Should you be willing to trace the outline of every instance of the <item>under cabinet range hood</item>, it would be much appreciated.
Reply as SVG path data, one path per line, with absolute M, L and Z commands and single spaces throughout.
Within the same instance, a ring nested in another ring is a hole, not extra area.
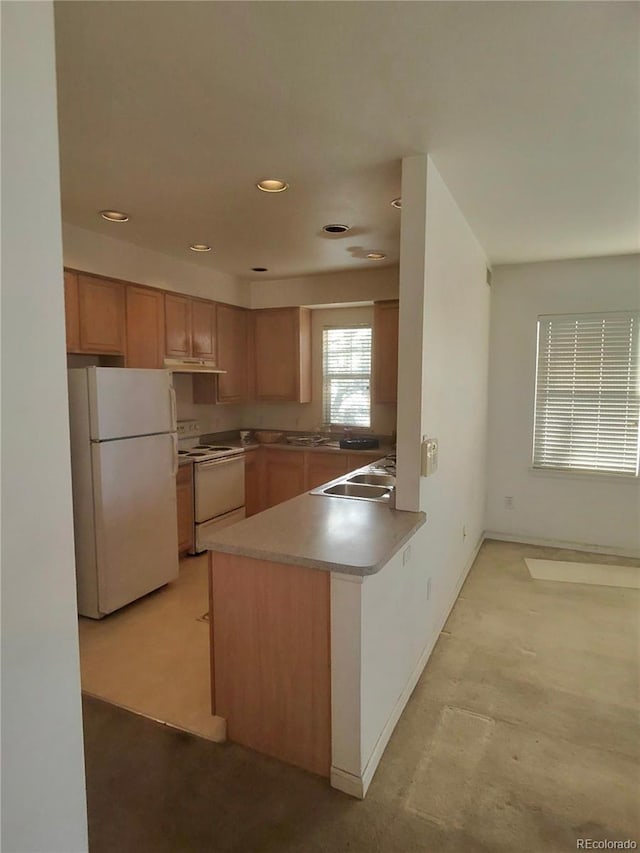
M 183 373 L 197 373 L 226 374 L 226 370 L 218 368 L 214 362 L 206 359 L 190 358 L 165 358 L 163 363 L 164 368 L 172 372 Z

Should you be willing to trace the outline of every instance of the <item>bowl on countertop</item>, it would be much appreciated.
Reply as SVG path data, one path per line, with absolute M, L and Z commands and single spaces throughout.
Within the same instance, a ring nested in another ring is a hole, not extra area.
M 279 442 L 283 437 L 284 433 L 280 431 L 264 430 L 259 430 L 254 432 L 254 435 L 257 442 L 263 444 L 270 444 Z

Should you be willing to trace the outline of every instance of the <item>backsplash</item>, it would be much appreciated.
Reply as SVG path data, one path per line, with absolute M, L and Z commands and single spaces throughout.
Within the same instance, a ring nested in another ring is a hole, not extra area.
M 224 432 L 243 428 L 243 406 L 222 404 L 216 405 L 201 405 L 193 403 L 193 377 L 189 374 L 173 373 L 173 382 L 176 393 L 177 415 L 179 420 L 198 420 L 202 433 Z

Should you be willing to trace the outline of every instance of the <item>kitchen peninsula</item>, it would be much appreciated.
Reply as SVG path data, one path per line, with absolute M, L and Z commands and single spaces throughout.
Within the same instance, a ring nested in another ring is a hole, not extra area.
M 305 493 L 227 528 L 212 532 L 202 543 L 210 552 L 210 615 L 212 712 L 226 719 L 229 739 L 330 778 L 332 786 L 362 798 L 415 681 L 411 682 L 416 663 L 389 633 L 406 617 L 399 610 L 393 587 L 405 583 L 410 559 L 401 549 L 426 521 L 425 513 L 397 511 L 384 503 Z

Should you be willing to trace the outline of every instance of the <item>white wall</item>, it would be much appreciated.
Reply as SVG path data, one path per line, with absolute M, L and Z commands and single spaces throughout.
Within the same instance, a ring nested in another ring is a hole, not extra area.
M 2 507 L 2 849 L 8 852 L 74 853 L 87 850 L 87 842 L 73 538 L 67 402 L 53 21 L 52 3 L 2 3 L 2 286 L 2 406 L 3 412 Z
M 639 309 L 640 303 L 640 256 L 636 255 L 496 267 L 493 275 L 492 294 L 488 476 L 486 527 L 490 534 L 519 539 L 580 546 L 633 555 L 640 553 L 640 482 L 611 477 L 531 471 L 531 458 L 536 360 L 536 324 L 538 315 L 543 314 Z M 513 509 L 505 507 L 505 496 L 513 497 Z
M 430 654 L 480 544 L 484 528 L 490 290 L 486 282 L 486 256 L 429 157 L 414 157 L 403 160 L 403 198 L 400 276 L 400 348 L 398 420 L 398 497 L 403 509 L 426 511 L 426 523 L 410 541 L 406 561 L 399 552 L 379 574 L 364 579 L 362 584 L 332 582 L 332 631 L 341 634 L 346 650 L 334 687 L 335 701 L 349 694 L 348 673 L 353 670 L 353 658 L 359 657 L 362 673 L 356 697 L 342 703 L 347 712 L 334 718 L 334 731 L 339 731 L 333 758 L 332 784 L 358 796 L 366 788 L 391 731 Z M 429 478 L 419 478 L 420 432 L 439 439 L 439 469 Z M 341 729 L 353 728 L 356 712 L 360 725 L 360 752 L 347 748 Z M 350 639 L 348 625 L 357 623 L 358 636 Z
M 223 272 L 176 258 L 126 242 L 121 236 L 112 237 L 65 223 L 63 227 L 63 253 L 65 266 L 108 277 L 112 277 L 178 292 L 247 307 L 249 303 L 249 285 L 237 281 L 234 277 Z M 126 224 L 114 224 L 113 229 L 126 228 Z
M 327 305 L 337 303 L 369 302 L 398 298 L 398 268 L 394 266 L 381 268 L 373 266 L 369 269 L 354 271 L 345 271 L 278 280 L 249 282 L 251 308 L 277 307 L 301 305 Z

